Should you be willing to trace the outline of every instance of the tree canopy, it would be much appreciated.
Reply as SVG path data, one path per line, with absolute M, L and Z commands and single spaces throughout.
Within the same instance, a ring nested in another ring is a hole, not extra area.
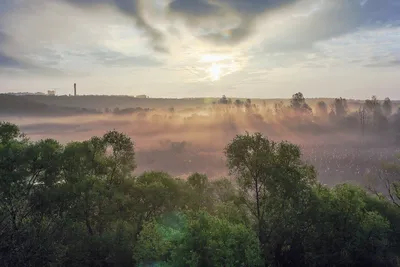
M 135 143 L 125 134 L 115 131 L 85 141 L 63 144 L 51 139 L 32 141 L 22 135 L 18 127 L 9 123 L 0 123 L 0 266 L 398 266 L 400 253 L 400 218 L 398 181 L 390 180 L 389 187 L 391 195 L 371 194 L 360 187 L 344 184 L 329 188 L 318 183 L 315 169 L 302 160 L 300 147 L 288 142 L 275 142 L 260 133 L 238 135 L 226 145 L 225 154 L 231 177 L 211 181 L 205 174 L 195 173 L 184 179 L 178 179 L 164 172 L 151 171 L 136 174 Z

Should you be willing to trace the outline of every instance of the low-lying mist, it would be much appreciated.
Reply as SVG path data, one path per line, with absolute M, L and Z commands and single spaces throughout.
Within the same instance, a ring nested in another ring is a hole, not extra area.
M 394 145 L 391 138 L 383 138 L 382 135 L 373 134 L 362 136 L 358 126 L 348 127 L 337 127 L 324 119 L 307 116 L 297 116 L 293 117 L 272 115 L 270 109 L 252 112 L 237 108 L 227 108 L 223 107 L 185 111 L 163 111 L 157 110 L 134 113 L 127 115 L 104 114 L 67 117 L 10 117 L 1 119 L 20 125 L 22 131 L 34 140 L 46 138 L 53 138 L 63 143 L 72 141 L 89 139 L 93 136 L 99 136 L 110 130 L 118 130 L 130 136 L 135 141 L 137 156 L 138 173 L 148 170 L 156 170 L 165 171 L 177 176 L 185 176 L 195 172 L 204 173 L 214 178 L 228 175 L 223 151 L 225 146 L 239 133 L 250 132 L 259 132 L 276 141 L 286 140 L 299 145 L 302 149 L 304 159 L 315 166 L 319 174 L 319 179 L 324 183 L 332 185 L 340 182 L 349 181 L 364 183 L 368 174 L 379 169 L 382 161 L 392 160 L 400 150 Z

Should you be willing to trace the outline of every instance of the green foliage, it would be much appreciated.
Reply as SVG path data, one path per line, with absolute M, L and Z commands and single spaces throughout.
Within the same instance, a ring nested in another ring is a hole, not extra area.
M 15 139 L 22 136 L 19 129 L 18 126 L 7 122 L 0 122 L 0 143 L 4 145 Z
M 145 224 L 140 234 L 137 244 L 135 248 L 134 257 L 140 265 L 160 264 L 169 262 L 171 259 L 171 253 L 175 250 L 177 246 L 185 237 L 184 229 L 186 222 L 186 215 L 171 213 L 160 217 L 156 220 L 153 220 Z
M 276 143 L 267 139 L 259 133 L 253 135 L 247 134 L 243 135 L 238 135 L 227 147 L 225 151 L 227 158 L 227 163 L 230 170 L 231 174 L 235 175 L 239 187 L 243 202 L 248 206 L 256 221 L 255 229 L 258 229 L 258 236 L 264 251 L 264 257 L 267 259 L 271 249 L 267 244 L 269 239 L 274 238 L 270 235 L 275 235 L 278 239 L 282 237 L 281 233 L 275 230 L 280 227 L 286 227 L 281 231 L 292 231 L 293 225 L 299 217 L 303 215 L 301 211 L 308 205 L 309 197 L 311 193 L 310 187 L 316 183 L 314 169 L 310 166 L 302 162 L 300 158 L 301 154 L 298 147 L 286 142 Z M 276 241 L 278 247 L 281 246 L 280 241 Z M 281 224 L 284 219 L 288 224 Z
M 172 252 L 171 266 L 262 266 L 262 261 L 260 257 L 258 240 L 253 231 L 242 224 L 235 224 L 223 219 L 216 218 L 211 216 L 206 213 L 200 213 L 192 215 L 188 218 L 188 222 L 185 228 L 185 233 L 182 239 L 178 241 L 177 248 Z
M 336 187 L 331 190 L 321 187 L 316 190 L 316 195 L 318 199 L 317 206 L 313 220 L 314 227 L 309 236 L 311 239 L 307 241 L 308 255 L 307 263 L 311 265 L 324 265 L 333 263 L 338 266 L 363 266 L 370 263 L 374 266 L 391 266 L 392 259 L 388 252 L 390 248 L 390 242 L 389 240 L 391 232 L 389 221 L 376 210 L 372 209 L 367 209 L 367 203 L 371 197 L 367 195 L 365 191 L 360 188 L 344 184 Z
M 302 161 L 300 148 L 287 142 L 275 143 L 258 133 L 239 135 L 225 148 L 227 163 L 234 180 L 224 179 L 210 181 L 206 175 L 195 173 L 184 179 L 177 179 L 164 172 L 147 172 L 137 175 L 133 173 L 136 167 L 134 144 L 126 135 L 115 131 L 81 142 L 74 142 L 64 145 L 50 139 L 33 142 L 23 136 L 16 125 L 0 123 L 0 266 L 300 266 L 399 266 L 400 235 L 399 182 L 395 179 L 383 178 L 389 194 L 371 195 L 361 188 L 344 184 L 329 189 L 317 183 L 315 169 Z M 398 164 L 387 165 L 387 173 L 399 175 Z

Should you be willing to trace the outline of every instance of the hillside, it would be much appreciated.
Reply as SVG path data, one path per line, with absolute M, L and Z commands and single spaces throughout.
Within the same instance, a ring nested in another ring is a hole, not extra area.
M 143 99 L 145 98 L 137 98 L 129 96 L 99 95 L 77 96 L 50 96 L 30 95 L 25 97 L 30 100 L 40 103 L 51 105 L 75 108 L 102 109 L 108 108 L 111 109 L 118 108 L 122 109 L 127 108 L 133 108 L 137 107 L 154 109 L 155 108 L 168 108 L 172 107 L 177 108 L 185 108 L 201 106 L 205 104 L 205 99 L 200 98 L 186 99 L 173 99 L 151 98 Z
M 57 105 L 52 105 L 51 102 L 46 103 L 46 101 L 38 102 L 31 98 L 27 96 L 19 96 L 4 94 L 0 94 L 0 115 L 7 116 L 21 115 L 26 116 L 51 116 L 86 114 L 92 114 L 97 112 L 93 110 L 71 107 L 65 107 Z

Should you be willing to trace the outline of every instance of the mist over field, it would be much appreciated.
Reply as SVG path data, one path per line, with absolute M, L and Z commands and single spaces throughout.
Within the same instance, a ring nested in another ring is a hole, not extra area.
M 260 132 L 269 138 L 278 141 L 287 140 L 300 146 L 305 160 L 317 168 L 319 181 L 332 186 L 343 181 L 366 184 L 368 175 L 379 170 L 383 162 L 392 161 L 400 150 L 396 144 L 395 136 L 389 131 L 370 131 L 362 135 L 357 112 L 357 102 L 347 106 L 347 121 L 333 123 L 329 121 L 328 114 L 318 114 L 317 101 L 311 101 L 314 115 L 298 115 L 289 114 L 290 101 L 283 102 L 270 100 L 268 102 L 259 100 L 253 102 L 250 108 L 243 103 L 224 104 L 218 103 L 202 104 L 199 100 L 188 102 L 176 100 L 172 103 L 149 100 L 140 100 L 144 108 L 138 107 L 133 108 L 127 104 L 121 104 L 123 108 L 119 108 L 111 103 L 110 111 L 93 114 L 54 116 L 48 115 L 14 116 L 6 116 L 1 119 L 17 124 L 32 140 L 52 138 L 64 143 L 86 140 L 94 136 L 100 136 L 112 129 L 125 133 L 135 142 L 138 167 L 136 173 L 152 170 L 165 171 L 173 175 L 185 177 L 194 172 L 204 173 L 214 179 L 228 175 L 223 151 L 228 142 L 238 134 Z M 86 101 L 80 101 L 63 101 L 64 106 L 74 107 L 85 106 Z M 62 104 L 62 98 L 45 98 L 41 102 L 54 103 Z M 87 106 L 97 108 L 106 106 L 107 101 L 95 104 L 93 100 Z M 178 108 L 173 107 L 168 104 L 175 104 Z
M 83 267 L 237 267 L 400 267 L 400 262 L 400 25 L 400 0 L 0 0 L 0 266 Z

